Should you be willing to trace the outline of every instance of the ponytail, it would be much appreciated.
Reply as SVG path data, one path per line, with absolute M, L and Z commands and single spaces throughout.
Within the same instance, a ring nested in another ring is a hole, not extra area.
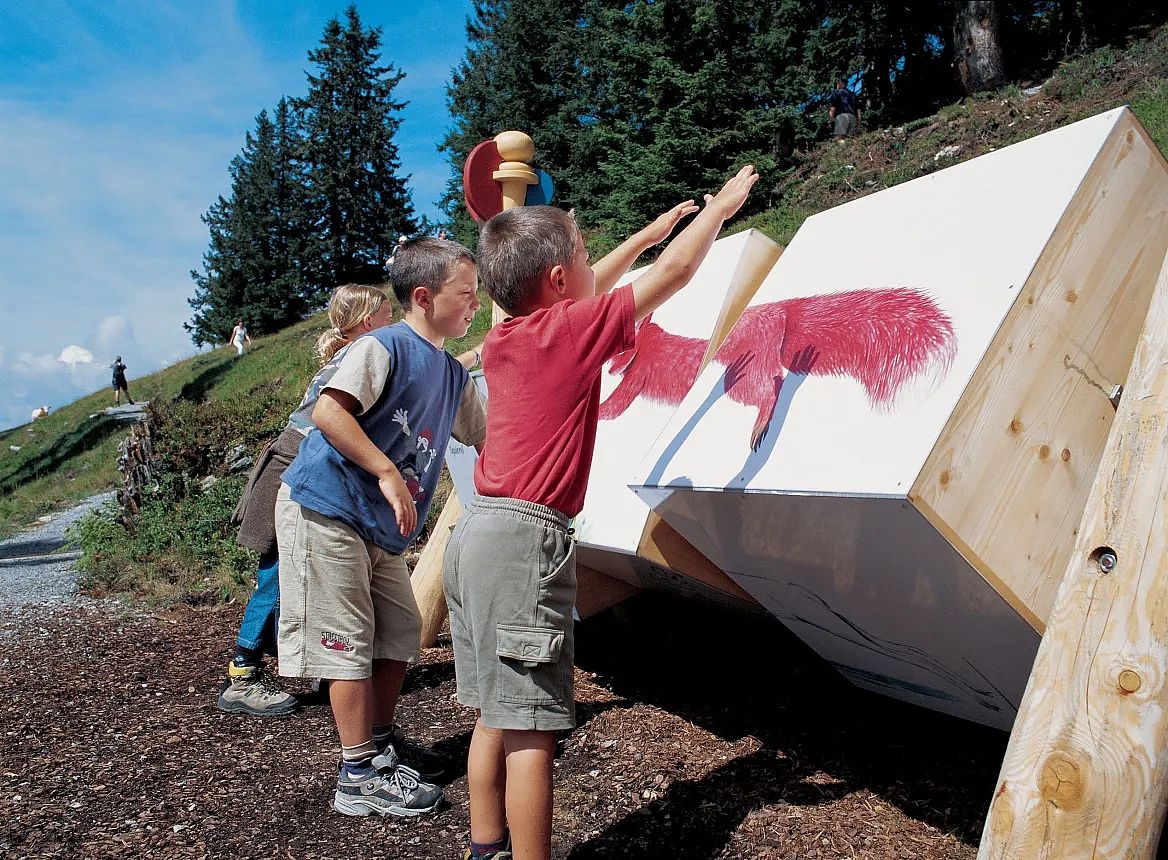
M 328 363 L 336 353 L 352 339 L 347 333 L 367 317 L 377 312 L 387 299 L 385 293 L 379 288 L 364 285 L 348 284 L 337 288 L 330 299 L 328 315 L 332 326 L 317 339 L 315 350 L 322 365 Z

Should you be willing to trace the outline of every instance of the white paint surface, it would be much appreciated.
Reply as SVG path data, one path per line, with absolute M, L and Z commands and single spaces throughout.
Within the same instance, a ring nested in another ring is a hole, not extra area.
M 722 391 L 723 365 L 710 363 L 631 478 L 631 485 L 902 497 L 912 484 L 1003 319 L 1121 112 L 1117 109 L 814 216 L 803 225 L 750 304 L 756 306 L 789 298 L 864 289 L 913 288 L 927 293 L 954 322 L 958 352 L 947 374 L 938 382 L 922 379 L 905 387 L 890 410 L 873 410 L 860 384 L 848 378 L 787 377 L 774 421 L 760 451 L 751 454 L 748 442 L 756 411 L 730 400 Z
M 620 417 L 599 422 L 594 459 L 584 508 L 574 522 L 577 538 L 585 545 L 621 553 L 635 554 L 650 510 L 627 486 L 631 475 L 673 413 L 675 407 L 638 398 Z M 769 242 L 754 231 L 745 231 L 716 241 L 691 283 L 654 313 L 653 320 L 671 332 L 689 337 L 707 339 L 711 336 L 732 279 L 749 242 Z M 468 504 L 473 495 L 473 474 L 476 452 L 451 440 L 446 458 L 461 501 Z M 618 385 L 621 378 L 605 371 L 602 375 L 601 403 Z M 644 268 L 631 271 L 617 283 L 629 283 L 648 269 Z M 486 391 L 481 374 L 476 374 L 481 390 Z

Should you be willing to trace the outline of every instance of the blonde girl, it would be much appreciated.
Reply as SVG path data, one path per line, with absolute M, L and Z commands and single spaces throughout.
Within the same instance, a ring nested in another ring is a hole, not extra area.
M 260 553 L 256 588 L 247 604 L 228 671 L 228 680 L 218 699 L 218 708 L 227 712 L 259 716 L 288 714 L 297 709 L 300 701 L 275 687 L 264 673 L 263 653 L 274 654 L 279 606 L 278 554 L 274 526 L 274 505 L 283 474 L 296 455 L 302 440 L 313 430 L 311 415 L 320 393 L 338 367 L 348 344 L 358 337 L 392 321 L 392 306 L 382 288 L 350 284 L 336 288 L 329 302 L 330 327 L 318 338 L 315 350 L 322 366 L 310 383 L 302 401 L 290 417 L 284 431 L 259 455 L 232 520 L 240 526 L 237 542 Z

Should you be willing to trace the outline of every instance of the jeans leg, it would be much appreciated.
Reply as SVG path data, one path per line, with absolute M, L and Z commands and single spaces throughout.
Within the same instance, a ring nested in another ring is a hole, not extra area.
M 246 607 L 236 644 L 248 649 L 255 650 L 262 648 L 270 653 L 275 653 L 275 637 L 279 606 L 279 592 L 278 553 L 262 556 L 257 571 L 257 585 Z

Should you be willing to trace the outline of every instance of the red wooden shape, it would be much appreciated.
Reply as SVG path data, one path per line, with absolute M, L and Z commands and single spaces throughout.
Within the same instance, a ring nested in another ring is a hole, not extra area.
M 479 143 L 468 155 L 464 163 L 463 178 L 464 199 L 468 210 L 476 222 L 482 223 L 502 211 L 502 190 L 500 184 L 491 177 L 503 162 L 494 139 Z

